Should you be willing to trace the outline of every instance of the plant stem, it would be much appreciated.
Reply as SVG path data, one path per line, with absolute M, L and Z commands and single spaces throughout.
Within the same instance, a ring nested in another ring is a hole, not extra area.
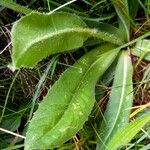
M 1 5 L 5 7 L 9 8 L 13 10 L 24 14 L 28 14 L 32 12 L 33 10 L 30 9 L 24 6 L 22 6 L 18 4 L 16 4 L 16 3 L 9 0 L 0 0 L 0 5 Z

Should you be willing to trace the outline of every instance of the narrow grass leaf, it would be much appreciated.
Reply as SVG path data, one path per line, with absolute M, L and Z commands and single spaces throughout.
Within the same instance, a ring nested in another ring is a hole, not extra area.
M 136 44 L 136 46 L 131 50 L 133 51 L 131 51 L 133 55 L 140 57 L 139 60 L 140 61 L 143 59 L 150 61 L 150 40 L 144 39 L 143 40 L 139 40 Z
M 66 13 L 60 12 L 56 12 L 51 14 L 47 14 L 35 13 L 35 12 L 23 17 L 15 23 L 12 29 L 12 47 L 13 45 L 12 54 L 12 64 L 8 66 L 13 70 L 14 70 L 21 67 L 33 67 L 37 62 L 50 55 L 70 50 L 81 47 L 84 43 L 89 37 L 93 37 L 107 41 L 112 42 L 110 43 L 119 44 L 119 46 L 122 42 L 112 34 L 110 34 L 93 29 L 88 28 L 86 24 L 77 16 L 73 14 Z
M 133 97 L 132 90 L 133 92 L 132 79 L 133 70 L 130 57 L 129 58 L 128 53 L 123 51 L 121 55 L 120 56 L 117 67 L 116 68 L 114 82 L 112 88 L 110 97 L 104 116 L 105 119 L 103 121 L 101 125 L 99 134 L 100 136 L 99 140 L 98 147 L 97 149 L 101 149 L 103 150 L 107 149 L 107 147 L 112 138 L 116 133 L 117 131 L 128 123 L 129 119 L 130 110 L 127 108 L 130 108 L 132 105 Z
M 134 19 L 136 17 L 139 6 L 139 2 L 136 1 L 138 0 L 128 0 L 129 12 L 130 16 Z
M 35 113 L 29 125 L 26 137 L 25 146 L 25 150 L 40 148 L 48 148 L 46 149 L 53 148 L 59 146 L 74 136 L 82 127 L 84 123 L 87 119 L 93 107 L 95 100 L 95 85 L 97 81 L 103 74 L 110 65 L 115 58 L 119 51 L 110 50 L 110 51 L 107 50 L 115 48 L 111 45 L 105 45 L 94 50 L 90 52 L 84 56 L 79 60 L 71 67 L 64 72 L 59 79 L 50 90 L 47 95 L 39 106 L 38 110 Z
M 15 2 L 8 0 L 0 0 L 0 5 L 1 5 L 8 8 L 13 10 L 24 14 L 28 14 L 32 12 L 33 10 L 30 9 L 24 6 L 20 5 Z
M 124 38 L 124 40 L 129 42 L 130 36 L 130 21 L 129 17 L 130 19 L 129 14 L 128 1 L 126 0 L 112 0 L 112 2 L 115 8 L 117 13 L 120 20 L 120 30 L 122 30 L 122 36 L 124 35 L 125 40 Z
M 149 150 L 150 148 L 150 144 L 147 145 L 140 149 L 138 150 Z
M 110 142 L 108 146 L 108 149 L 107 150 L 117 149 L 117 148 L 126 144 L 137 134 L 144 125 L 150 121 L 150 113 L 148 113 L 135 120 L 130 123 L 129 123 L 123 128 L 117 131 L 117 132 L 114 136 Z
M 138 138 L 140 139 L 137 138 L 135 142 L 131 143 L 130 144 L 126 149 L 127 150 L 132 150 L 134 146 L 135 148 L 136 145 L 140 145 L 140 143 L 145 140 L 146 140 L 150 133 L 150 132 L 149 128 L 148 131 L 146 128 L 146 134 L 144 133 Z M 143 111 L 144 113 L 142 114 L 146 113 L 148 113 Z M 143 149 L 145 147 L 144 145 Z M 137 136 L 138 136 L 138 135 L 137 134 Z M 141 149 L 140 148 L 140 150 L 141 150 Z

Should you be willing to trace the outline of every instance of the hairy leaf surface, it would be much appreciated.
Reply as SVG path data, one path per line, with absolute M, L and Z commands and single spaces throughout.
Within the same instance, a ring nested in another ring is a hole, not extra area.
M 142 116 L 139 118 L 135 120 L 130 123 L 129 123 L 123 128 L 117 131 L 117 132 L 114 136 L 110 142 L 108 146 L 108 149 L 107 150 L 117 149 L 117 148 L 126 144 L 137 134 L 144 125 L 150 121 L 150 113 L 146 113 L 148 114 Z
M 107 149 L 107 147 L 112 138 L 118 129 L 122 128 L 126 124 L 127 124 L 129 120 L 129 116 L 130 112 L 129 108 L 132 106 L 133 96 L 132 91 L 133 93 L 132 78 L 133 69 L 132 67 L 131 60 L 127 53 L 123 51 L 119 59 L 115 74 L 114 82 L 112 88 L 110 97 L 104 116 L 105 119 L 103 121 L 101 125 L 99 137 L 99 145 L 98 149 L 102 149 L 103 150 Z
M 22 66 L 29 67 L 33 67 L 37 62 L 46 57 L 49 55 L 61 52 L 70 50 L 81 47 L 88 37 L 93 37 L 107 41 L 117 44 L 121 44 L 121 41 L 112 34 L 110 34 L 93 29 L 88 28 L 86 24 L 77 16 L 72 14 L 60 12 L 58 12 L 50 14 L 46 14 L 36 13 L 35 12 L 23 17 L 18 21 L 17 21 L 13 27 L 12 32 L 12 43 L 13 47 L 12 54 L 12 63 L 10 66 L 11 69 L 14 70 L 17 68 L 24 67 Z
M 64 72 L 58 81 L 57 81 L 39 106 L 38 110 L 36 111 L 30 124 L 27 133 L 25 145 L 25 149 L 28 150 L 31 148 L 53 148 L 62 144 L 68 140 L 76 134 L 82 127 L 84 123 L 87 119 L 93 107 L 95 100 L 95 85 L 99 77 L 101 77 L 105 71 L 111 64 L 115 58 L 118 52 L 113 50 L 108 51 L 109 49 L 113 49 L 115 47 L 111 45 L 105 45 L 94 50 L 90 52 L 83 57 L 72 66 L 68 70 Z

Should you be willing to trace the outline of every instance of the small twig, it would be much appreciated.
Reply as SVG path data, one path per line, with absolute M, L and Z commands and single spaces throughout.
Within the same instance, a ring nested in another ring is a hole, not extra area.
M 6 47 L 1 51 L 0 52 L 1 55 L 11 44 L 11 43 L 12 42 L 8 43 Z
M 146 134 L 149 139 L 150 139 L 150 136 L 142 127 L 141 130 L 144 134 Z
M 78 0 L 72 0 L 60 6 L 53 10 L 48 13 L 49 14 L 51 14 L 60 9 L 68 5 L 77 1 Z
M 135 115 L 145 109 L 145 108 L 150 106 L 150 101 L 149 103 L 142 105 L 130 108 L 132 109 L 135 108 L 139 108 L 137 109 L 130 114 L 130 118 L 134 117 Z
M 73 138 L 75 145 L 76 150 L 79 150 L 78 143 L 79 140 L 78 139 L 75 135 Z
M 15 136 L 19 137 L 23 139 L 26 139 L 26 137 L 18 134 L 5 129 L 1 128 L 0 127 L 0 131 L 2 131 Z

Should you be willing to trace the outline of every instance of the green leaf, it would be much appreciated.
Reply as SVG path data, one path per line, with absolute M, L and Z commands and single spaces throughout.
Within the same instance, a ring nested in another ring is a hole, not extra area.
M 26 14 L 30 13 L 34 10 L 32 10 L 24 6 L 20 5 L 15 2 L 8 0 L 0 0 L 0 5 L 1 5 L 5 7 L 9 8 L 15 11 Z
M 130 16 L 134 19 L 136 17 L 139 6 L 139 2 L 136 0 L 128 0 L 129 12 Z
M 118 51 L 111 50 L 115 47 L 111 45 L 105 45 L 91 51 L 79 60 L 71 67 L 64 72 L 59 79 L 50 90 L 47 95 L 39 106 L 38 110 L 36 111 L 30 124 L 27 132 L 25 144 L 25 149 L 28 150 L 34 148 L 53 148 L 62 144 L 74 136 L 82 127 L 84 123 L 87 119 L 93 107 L 95 100 L 95 85 L 98 79 L 102 76 L 105 71 L 111 64 L 115 58 L 118 53 Z
M 134 137 L 134 142 L 132 142 L 132 141 L 128 143 L 128 148 L 127 146 L 126 150 L 131 150 L 135 147 L 139 145 L 140 146 L 142 142 L 142 141 L 146 140 L 148 136 L 150 133 L 150 128 L 149 129 L 146 127 L 144 127 L 144 131 L 146 132 L 141 132 L 138 134 L 136 134 L 138 135 Z M 149 110 L 146 110 L 142 111 L 142 114 L 146 114 L 150 111 Z M 149 124 L 148 122 L 146 126 L 148 126 L 149 128 Z M 141 115 L 140 112 L 138 115 L 142 116 Z
M 90 27 L 98 29 L 98 31 L 104 33 L 108 35 L 113 35 L 115 39 L 119 39 L 117 40 L 121 42 L 119 43 L 125 44 L 124 40 L 124 36 L 123 38 L 121 30 L 112 25 L 111 25 L 107 23 L 97 22 L 99 23 L 90 25 Z M 105 42 L 104 41 L 97 38 L 96 40 L 94 36 L 93 38 L 89 38 L 85 43 L 85 46 L 90 46 L 96 44 L 94 45 L 99 44 L 101 43 L 99 42 L 103 43 L 101 42 Z
M 117 148 L 126 144 L 135 136 L 146 123 L 150 121 L 150 113 L 146 113 L 148 114 L 144 115 L 141 117 L 135 120 L 130 123 L 129 123 L 123 128 L 117 131 L 117 132 L 114 136 L 110 142 L 108 146 L 108 149 L 107 150 L 117 149 Z
M 123 51 L 119 59 L 115 74 L 113 86 L 111 92 L 110 98 L 104 115 L 104 119 L 101 125 L 99 134 L 99 138 L 98 149 L 107 149 L 107 147 L 112 138 L 116 133 L 118 129 L 122 128 L 127 122 L 128 124 L 130 111 L 129 109 L 132 105 L 133 97 L 132 90 L 133 92 L 132 79 L 133 70 L 130 57 L 129 58 L 128 53 Z
M 124 40 L 127 42 L 129 42 L 130 38 L 130 19 L 129 14 L 128 1 L 126 0 L 112 0 L 112 2 L 115 8 L 117 13 L 120 20 L 120 29 L 122 32 L 122 36 L 124 36 Z
M 139 40 L 136 44 L 136 45 L 131 51 L 132 54 L 136 56 L 140 57 L 140 60 L 144 59 L 150 61 L 150 40 L 145 39 L 143 40 Z
M 122 34 L 121 30 L 110 24 L 106 23 L 99 23 L 98 29 L 103 32 L 107 33 L 111 35 L 114 35 L 117 39 L 117 37 L 121 39 L 120 40 L 122 41 L 123 44 L 125 42 L 123 37 Z
M 86 24 L 77 16 L 73 14 L 66 13 L 60 12 L 50 14 L 32 13 L 22 18 L 14 24 L 12 31 L 12 43 L 13 47 L 12 54 L 12 63 L 10 66 L 11 69 L 14 70 L 17 68 L 24 67 L 33 67 L 36 63 L 49 55 L 50 55 L 70 50 L 81 47 L 84 43 L 89 37 L 93 37 L 107 41 L 108 41 L 115 44 L 122 44 L 118 37 L 117 39 L 114 35 L 103 32 L 101 32 L 96 29 L 92 29 L 88 28 Z

